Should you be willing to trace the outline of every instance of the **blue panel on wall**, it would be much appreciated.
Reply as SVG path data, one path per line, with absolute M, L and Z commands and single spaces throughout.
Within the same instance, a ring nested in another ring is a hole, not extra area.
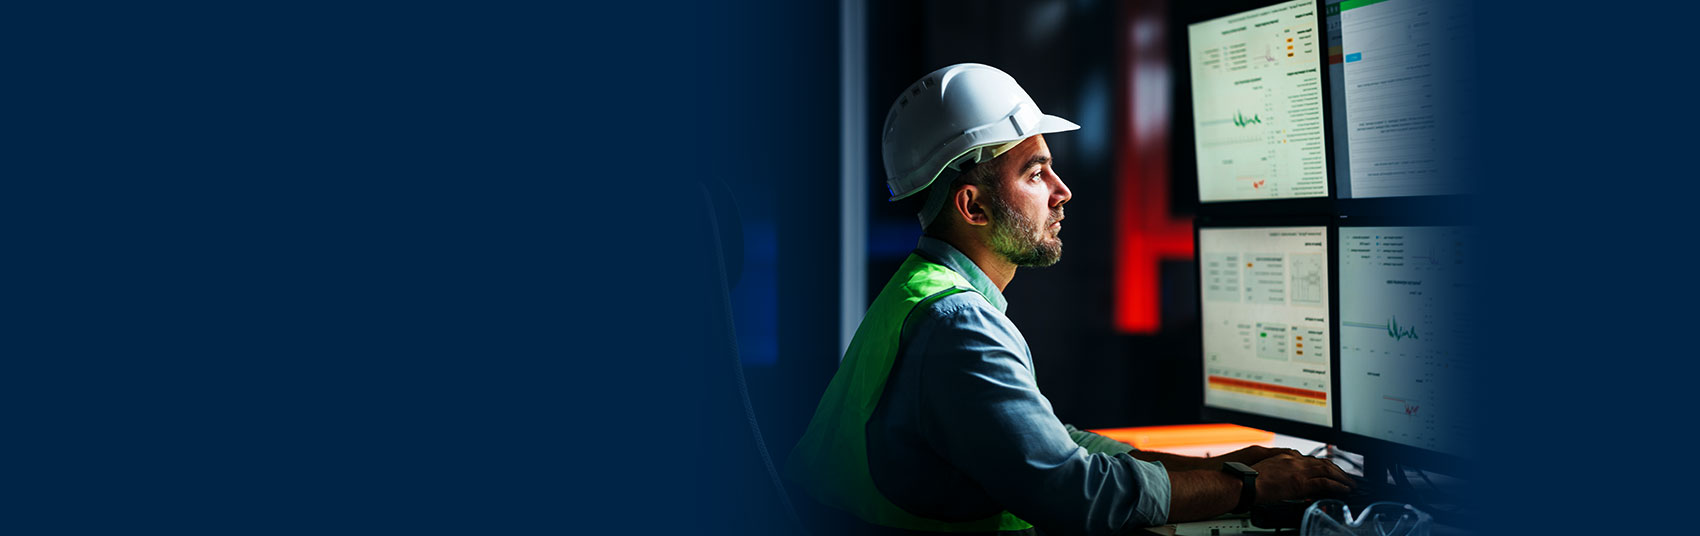
M 744 221 L 744 257 L 743 272 L 736 287 L 731 292 L 738 345 L 742 361 L 746 366 L 754 365 L 771 366 L 778 361 L 778 285 L 777 276 L 778 254 L 776 225 L 771 221 Z
M 912 217 L 900 223 L 895 223 L 887 221 L 871 221 L 868 237 L 869 254 L 870 258 L 900 258 L 905 257 L 914 249 L 921 234 L 919 224 Z

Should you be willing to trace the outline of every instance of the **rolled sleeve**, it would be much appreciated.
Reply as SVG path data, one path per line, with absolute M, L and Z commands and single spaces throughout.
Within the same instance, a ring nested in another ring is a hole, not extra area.
M 1092 432 L 1078 429 L 1072 425 L 1065 425 L 1065 428 L 1074 442 L 1094 454 L 1100 453 L 1117 454 L 1127 453 L 1134 450 L 1132 446 Z
M 1118 445 L 1122 444 L 1063 425 L 1037 387 L 1025 343 L 1011 322 L 976 296 L 967 294 L 941 301 L 931 312 L 927 336 L 915 338 L 925 356 L 921 374 L 921 422 L 926 440 L 938 453 L 982 486 L 991 497 L 1013 513 L 1053 534 L 1114 534 L 1133 527 L 1165 524 L 1168 516 L 1170 484 L 1166 470 L 1160 464 L 1136 460 L 1125 453 L 1132 449 L 1097 443 L 1104 451 L 1095 454 L 1077 442 L 1072 430 Z

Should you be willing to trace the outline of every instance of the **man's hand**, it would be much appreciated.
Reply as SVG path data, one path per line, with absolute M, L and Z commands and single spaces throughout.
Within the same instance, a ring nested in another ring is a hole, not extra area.
M 1350 492 L 1354 485 L 1350 477 L 1330 461 L 1297 455 L 1296 452 L 1289 451 L 1275 454 L 1251 466 L 1259 472 L 1256 482 L 1258 503 L 1264 504 L 1293 499 L 1309 499 L 1344 495 Z
M 1284 454 L 1294 456 L 1301 456 L 1298 451 L 1286 448 L 1270 448 L 1253 445 L 1222 455 L 1208 458 L 1209 462 L 1200 468 L 1209 469 L 1219 468 L 1225 462 L 1238 462 L 1248 466 L 1252 466 L 1269 458 Z

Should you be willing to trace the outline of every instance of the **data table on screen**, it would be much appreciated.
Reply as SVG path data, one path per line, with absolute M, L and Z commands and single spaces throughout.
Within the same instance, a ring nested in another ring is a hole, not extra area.
M 1330 62 L 1336 76 L 1333 93 L 1337 167 L 1340 198 L 1351 198 L 1467 194 L 1467 178 L 1476 166 L 1476 135 L 1472 127 L 1473 60 L 1476 55 L 1470 6 L 1465 0 L 1346 0 L 1329 4 Z

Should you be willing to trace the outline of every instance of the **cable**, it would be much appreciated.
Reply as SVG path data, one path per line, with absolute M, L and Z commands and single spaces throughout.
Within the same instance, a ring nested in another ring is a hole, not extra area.
M 1426 472 L 1420 469 L 1414 469 L 1417 473 L 1422 479 L 1429 486 L 1434 489 L 1438 492 L 1440 492 L 1440 487 L 1433 483 L 1426 474 Z

